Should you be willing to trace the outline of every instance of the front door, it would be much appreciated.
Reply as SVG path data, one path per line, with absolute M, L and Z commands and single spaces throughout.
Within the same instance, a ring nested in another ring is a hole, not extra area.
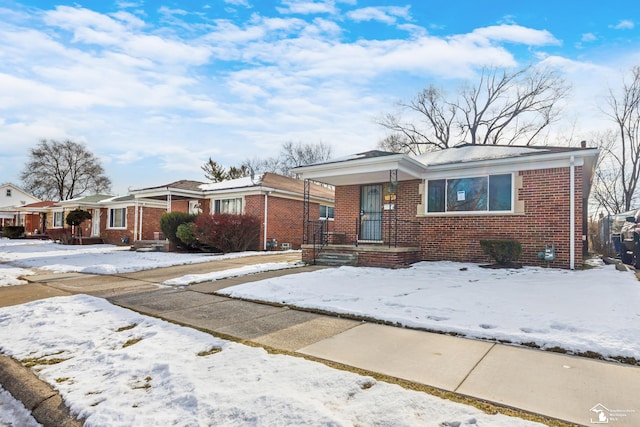
M 92 226 L 92 228 L 91 232 L 92 236 L 99 236 L 100 234 L 100 209 L 93 209 Z
M 382 191 L 383 187 L 382 184 L 375 184 L 373 185 L 364 185 L 361 187 L 360 204 L 360 231 L 359 240 L 372 241 L 382 241 L 382 220 L 383 204 Z

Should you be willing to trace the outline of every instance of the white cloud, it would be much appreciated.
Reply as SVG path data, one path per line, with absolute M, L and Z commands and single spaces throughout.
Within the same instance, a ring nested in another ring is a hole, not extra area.
M 633 21 L 629 20 L 621 20 L 618 24 L 610 26 L 610 27 L 614 29 L 621 30 L 633 29 L 635 25 Z
M 502 25 L 485 27 L 474 30 L 471 34 L 460 36 L 484 39 L 489 42 L 499 42 L 518 43 L 532 46 L 559 45 L 560 43 L 548 30 L 538 30 L 517 25 L 510 25 L 504 24 Z
M 581 41 L 586 42 L 593 42 L 597 40 L 597 38 L 595 34 L 591 33 L 584 33 L 581 38 Z
M 347 12 L 346 16 L 352 20 L 357 22 L 368 21 L 379 21 L 391 25 L 397 23 L 397 18 L 401 18 L 409 21 L 411 17 L 409 12 L 410 6 L 400 7 L 385 7 L 381 6 L 379 7 L 367 7 L 354 10 Z
M 276 9 L 279 13 L 286 14 L 301 14 L 305 15 L 310 14 L 336 14 L 337 10 L 335 6 L 335 1 L 327 0 L 317 2 L 304 0 L 283 0 L 282 3 L 285 7 L 277 7 Z
M 165 171 L 166 181 L 200 175 L 199 167 L 212 153 L 223 164 L 234 165 L 249 157 L 275 155 L 283 142 L 290 140 L 335 143 L 334 154 L 340 155 L 372 149 L 385 132 L 373 120 L 392 108 L 395 100 L 410 98 L 430 80 L 446 85 L 460 78 L 472 78 L 477 68 L 486 65 L 510 67 L 519 65 L 512 47 L 554 46 L 560 43 L 550 32 L 514 25 L 483 27 L 467 33 L 436 37 L 410 19 L 409 8 L 360 8 L 350 19 L 375 19 L 409 32 L 409 36 L 377 39 L 355 38 L 335 5 L 355 4 L 354 0 L 314 2 L 286 0 L 283 5 L 285 15 L 266 16 L 256 13 L 243 22 L 224 19 L 209 21 L 195 13 L 175 14 L 160 27 L 142 14 L 134 15 L 122 11 L 106 15 L 86 9 L 62 6 L 25 17 L 15 12 L 9 22 L 0 22 L 0 116 L 4 121 L 0 129 L 0 153 L 16 153 L 23 142 L 36 143 L 39 138 L 69 138 L 87 142 L 88 147 L 111 161 L 108 168 L 115 182 L 123 181 L 125 187 L 152 185 L 153 174 L 137 170 Z M 540 56 L 549 63 L 555 63 L 571 78 L 597 73 L 582 64 L 563 63 L 560 57 Z M 8 163 L 0 154 L 3 166 Z
M 248 1 L 249 0 L 224 0 L 225 3 L 228 4 L 235 6 L 242 6 L 248 8 L 252 7 L 251 6 Z

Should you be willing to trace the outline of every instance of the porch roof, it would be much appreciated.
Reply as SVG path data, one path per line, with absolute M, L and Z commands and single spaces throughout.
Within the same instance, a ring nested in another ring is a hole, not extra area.
M 315 180 L 336 186 L 385 182 L 390 180 L 390 171 L 397 170 L 397 181 L 419 179 L 425 170 L 425 165 L 406 155 L 375 150 L 337 159 L 332 161 L 295 168 L 293 172 L 300 175 L 305 179 Z

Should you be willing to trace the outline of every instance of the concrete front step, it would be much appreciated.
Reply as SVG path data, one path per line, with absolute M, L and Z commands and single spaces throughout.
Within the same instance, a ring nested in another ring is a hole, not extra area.
M 358 253 L 338 253 L 320 252 L 316 257 L 315 261 L 316 265 L 333 266 L 357 266 L 358 262 Z

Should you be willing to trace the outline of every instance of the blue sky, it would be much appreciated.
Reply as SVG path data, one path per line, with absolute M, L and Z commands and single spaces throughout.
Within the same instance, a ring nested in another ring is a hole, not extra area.
M 137 1 L 19 2 L 0 0 L 0 139 L 0 181 L 17 183 L 29 149 L 41 139 L 69 139 L 86 144 L 102 161 L 118 195 L 129 189 L 163 184 L 179 179 L 204 179 L 200 167 L 210 157 L 226 166 L 238 165 L 247 158 L 276 156 L 283 142 L 329 143 L 337 156 L 373 149 L 386 133 L 375 119 L 397 110 L 396 102 L 409 100 L 430 83 L 451 89 L 464 80 L 472 81 L 484 65 L 514 69 L 533 63 L 556 68 L 574 88 L 565 105 L 563 119 L 551 129 L 550 140 L 577 142 L 610 125 L 600 110 L 608 88 L 619 89 L 623 73 L 640 62 L 640 15 L 636 2 L 569 1 L 442 1 L 286 0 Z

